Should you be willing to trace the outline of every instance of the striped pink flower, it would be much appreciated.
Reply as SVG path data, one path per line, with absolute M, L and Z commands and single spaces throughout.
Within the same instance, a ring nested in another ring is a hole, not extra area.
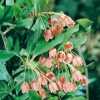
M 41 64 L 43 66 L 47 65 L 46 64 L 46 57 L 42 56 L 39 58 L 40 65 Z
M 22 83 L 21 88 L 23 95 L 26 91 L 26 94 L 29 90 L 30 89 L 31 89 L 29 84 L 27 82 L 23 82 L 25 83 Z
M 53 39 L 53 35 L 50 29 L 46 30 L 45 30 L 43 34 L 44 37 L 46 41 L 49 41 L 49 39 Z
M 49 88 L 52 94 L 52 91 L 54 93 L 59 90 L 59 89 L 56 83 L 54 82 L 50 83 L 49 84 Z
M 49 57 L 55 57 L 57 52 L 56 49 L 57 48 L 51 48 L 53 49 L 49 50 Z
M 73 57 L 72 61 L 74 66 L 76 67 L 77 66 L 82 66 L 83 62 L 82 58 L 80 56 L 77 56 Z
M 65 53 L 61 51 L 59 51 L 56 55 L 56 59 L 60 62 L 64 62 L 65 58 Z
M 39 94 L 42 99 L 46 98 L 46 93 L 45 89 L 41 89 L 39 92 Z
M 76 70 L 72 72 L 72 77 L 75 82 L 78 81 L 80 81 L 82 78 L 82 73 L 81 75 L 80 71 Z
M 50 72 L 47 72 L 46 76 L 49 80 L 54 81 L 55 79 L 55 75 L 52 71 L 48 71 Z
M 73 48 L 73 44 L 70 42 L 68 42 L 64 45 L 64 49 L 67 51 L 71 51 Z
M 72 59 L 73 57 L 71 53 L 68 53 L 64 56 L 67 56 L 65 58 L 67 63 L 71 63 L 72 61 Z
M 37 80 L 31 83 L 30 84 L 31 88 L 36 91 L 40 91 L 41 87 L 41 85 L 39 81 Z

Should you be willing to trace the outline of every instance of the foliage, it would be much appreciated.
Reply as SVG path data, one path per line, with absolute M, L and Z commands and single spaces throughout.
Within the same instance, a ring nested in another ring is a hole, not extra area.
M 57 68 L 52 69 L 44 66 L 39 62 L 39 57 L 41 57 L 41 55 L 46 55 L 44 56 L 48 57 L 48 51 L 55 47 L 59 53 L 61 50 L 67 53 L 69 52 L 65 51 L 63 47 L 66 43 L 70 41 L 73 45 L 73 48 L 76 48 L 85 43 L 86 39 L 86 36 L 81 37 L 73 39 L 71 35 L 76 35 L 80 34 L 87 33 L 91 30 L 91 25 L 93 22 L 87 19 L 79 19 L 75 21 L 75 24 L 71 19 L 73 25 L 71 26 L 65 25 L 63 26 L 64 30 L 49 40 L 48 41 L 46 40 L 44 35 L 44 31 L 49 29 L 51 26 L 48 20 L 52 17 L 53 17 L 58 20 L 60 19 L 58 17 L 62 15 L 66 16 L 66 15 L 59 12 L 44 12 L 46 8 L 52 1 L 53 0 L 1 0 L 0 3 L 0 39 L 0 90 L 0 99 L 3 100 L 31 100 L 35 97 L 35 100 L 41 100 L 40 93 L 35 91 L 36 90 L 31 89 L 24 94 L 24 93 L 25 92 L 21 91 L 22 87 L 22 83 L 26 82 L 30 84 L 31 83 L 37 80 L 40 74 L 40 71 L 44 71 L 46 73 L 50 71 L 50 70 L 54 70 L 54 74 L 58 75 L 58 77 L 56 77 L 56 81 L 57 80 L 60 74 L 66 76 L 66 78 L 70 80 L 71 75 L 73 71 L 73 69 L 78 71 L 82 74 L 84 72 L 84 68 L 79 67 L 75 68 L 70 64 L 66 63 L 62 64 L 62 70 L 64 71 L 61 71 L 57 74 L 59 70 L 56 70 Z M 69 91 L 67 94 L 62 91 L 58 91 L 55 93 L 51 93 L 48 87 L 48 85 L 42 87 L 47 91 L 47 96 L 44 100 L 58 100 L 59 98 L 65 100 L 71 100 L 80 99 L 85 100 L 85 98 L 78 95 L 76 95 L 80 97 L 73 97 L 74 93 Z M 78 84 L 78 82 L 76 82 L 78 87 L 81 83 L 81 80 Z M 76 54 L 70 51 L 72 54 L 76 56 Z M 57 59 L 55 59 L 55 62 L 58 63 Z M 71 95 L 68 95 L 68 93 L 72 93 Z M 60 20 L 58 24 L 61 24 Z

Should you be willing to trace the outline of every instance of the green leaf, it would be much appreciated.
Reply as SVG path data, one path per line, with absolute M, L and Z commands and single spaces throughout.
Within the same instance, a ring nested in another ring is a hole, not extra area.
M 0 63 L 0 80 L 3 80 L 8 81 L 10 77 L 9 76 L 8 71 L 7 73 L 6 66 L 4 64 Z
M 75 97 L 67 99 L 65 100 L 87 100 L 83 97 L 82 96 L 78 97 Z
M 34 6 L 32 5 L 28 7 L 23 11 L 23 12 L 22 16 L 26 16 L 26 15 L 31 13 L 34 9 Z
M 7 37 L 7 42 L 8 48 L 9 50 L 13 50 L 16 54 L 19 54 L 20 49 L 19 40 L 15 31 L 12 31 Z
M 4 50 L 0 50 L 0 62 L 4 62 L 8 60 L 15 55 L 13 54 L 15 53 L 8 51 Z
M 16 27 L 20 27 L 24 26 L 24 27 L 31 23 L 32 21 L 33 23 L 33 19 L 31 18 L 26 18 L 28 19 L 21 20 L 15 23 L 16 25 Z
M 50 0 L 40 0 L 39 3 L 39 10 L 40 12 L 43 11 L 49 1 Z
M 79 70 L 82 74 L 84 72 L 84 68 L 83 68 L 79 66 L 79 67 L 76 68 L 76 70 Z
M 6 0 L 6 5 L 13 5 L 14 4 L 14 0 Z
M 51 97 L 47 100 L 58 100 L 58 97 L 54 96 L 56 97 Z
M 16 0 L 18 1 L 14 4 L 18 4 L 16 5 L 20 6 L 27 0 Z
M 13 7 L 13 14 L 15 17 L 19 17 L 21 15 L 22 11 L 22 10 L 18 5 L 14 4 Z
M 67 29 L 67 30 L 64 34 L 63 32 L 64 36 L 64 39 L 62 43 L 58 48 L 59 51 L 69 39 L 72 35 L 74 33 L 78 31 L 79 29 L 79 25 L 78 24 L 74 26 Z
M 36 45 L 36 44 L 38 41 L 42 33 L 42 32 L 39 28 L 34 32 L 36 33 L 33 33 L 29 40 L 27 44 L 27 50 L 29 53 L 33 51 Z
M 44 29 L 49 28 L 49 25 L 45 17 L 44 18 L 43 16 L 39 18 L 39 25 L 41 29 L 46 30 Z
M 42 39 L 37 43 L 36 47 L 33 52 L 33 53 L 35 57 L 39 55 L 44 53 L 45 52 L 49 50 L 55 46 L 59 44 L 63 41 L 64 37 L 64 34 L 60 34 L 56 36 L 55 39 L 50 42 L 47 42 L 43 39 Z
M 4 15 L 2 21 L 5 22 L 10 22 L 13 16 L 13 11 L 12 6 L 6 6 L 4 9 Z M 9 13 L 8 14 L 8 12 L 9 12 Z
M 34 100 L 32 99 L 39 100 L 43 100 L 41 98 L 36 91 L 32 90 L 29 90 L 28 94 L 29 96 L 29 100 Z
M 76 38 L 75 40 L 69 41 L 73 43 L 73 47 L 76 48 L 79 46 L 80 46 L 86 42 L 87 38 L 86 36 L 81 36 L 83 37 Z
M 6 96 L 8 96 L 6 95 L 10 93 L 10 87 L 5 83 L 7 82 L 1 81 L 0 82 L 0 100 L 4 98 Z
M 91 26 L 93 22 L 89 20 L 84 18 L 85 19 L 82 19 L 76 20 L 76 23 L 78 23 L 80 27 L 80 29 L 77 33 L 76 31 L 77 34 L 82 33 L 87 33 L 91 30 Z
M 26 2 L 28 6 L 33 5 L 34 5 L 34 2 L 36 1 L 32 0 L 26 0 Z
M 93 62 L 89 64 L 85 66 L 83 67 L 86 68 L 87 68 L 94 64 L 96 62 Z
M 2 20 L 4 13 L 4 8 L 2 7 L 0 7 L 0 24 L 3 24 L 1 23 L 2 21 Z

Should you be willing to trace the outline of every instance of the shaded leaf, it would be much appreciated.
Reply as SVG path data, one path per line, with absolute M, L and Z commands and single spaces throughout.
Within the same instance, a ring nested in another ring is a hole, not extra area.
M 8 51 L 4 50 L 0 50 L 0 62 L 4 62 L 8 60 L 15 55 L 13 54 L 15 53 Z
M 3 22 L 8 22 L 12 19 L 13 15 L 13 11 L 12 6 L 6 6 L 4 9 L 4 15 L 2 21 Z M 8 14 L 8 12 L 9 12 L 9 13 Z
M 3 80 L 8 81 L 9 79 L 9 75 L 6 69 L 6 66 L 4 64 L 0 63 L 0 80 Z

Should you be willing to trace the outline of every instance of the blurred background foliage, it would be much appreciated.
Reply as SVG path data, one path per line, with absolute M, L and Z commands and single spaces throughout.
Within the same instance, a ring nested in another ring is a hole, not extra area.
M 90 80 L 93 79 L 97 79 L 94 81 L 90 82 L 89 87 L 89 100 L 100 100 L 100 0 L 55 0 L 55 3 L 51 5 L 50 6 L 48 10 L 51 10 L 59 12 L 62 11 L 69 16 L 70 16 L 75 20 L 82 18 L 87 18 L 92 21 L 94 22 L 92 26 L 91 32 L 88 35 L 87 42 L 80 48 L 83 54 L 84 58 L 86 62 L 86 64 L 88 64 L 92 62 L 95 62 L 92 66 L 88 68 L 88 70 L 89 76 L 88 76 Z

